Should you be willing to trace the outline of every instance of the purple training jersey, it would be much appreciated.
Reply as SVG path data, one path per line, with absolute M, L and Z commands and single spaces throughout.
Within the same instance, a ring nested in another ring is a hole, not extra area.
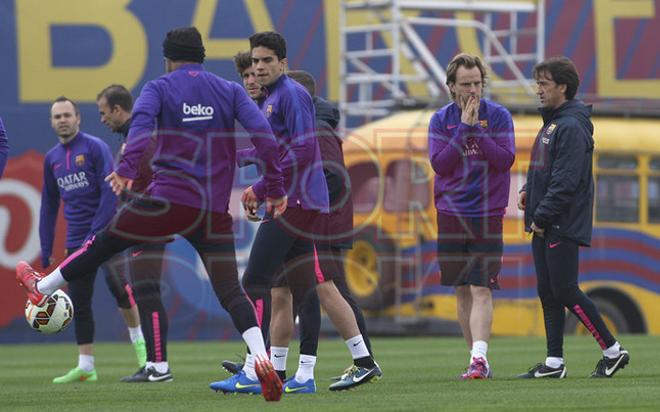
M 124 154 L 116 170 L 119 175 L 134 179 L 138 176 L 140 160 L 149 144 L 155 129 L 156 145 L 153 161 L 153 180 L 147 192 L 152 196 L 163 198 L 173 203 L 221 213 L 227 212 L 236 161 L 236 144 L 235 119 L 239 122 L 251 136 L 251 140 L 265 166 L 264 191 L 269 198 L 281 198 L 284 194 L 281 171 L 277 157 L 277 146 L 269 124 L 242 87 L 204 70 L 202 64 L 188 64 L 146 84 L 137 100 L 132 113 L 132 121 Z
M 432 167 L 436 174 L 434 185 L 435 202 L 438 212 L 448 215 L 467 217 L 501 216 L 505 214 L 508 202 L 510 181 L 510 169 L 515 158 L 514 133 L 511 115 L 504 107 L 486 99 L 481 99 L 479 110 L 479 121 L 476 125 L 470 126 L 461 122 L 461 110 L 455 102 L 442 108 L 432 116 L 429 127 L 429 154 Z

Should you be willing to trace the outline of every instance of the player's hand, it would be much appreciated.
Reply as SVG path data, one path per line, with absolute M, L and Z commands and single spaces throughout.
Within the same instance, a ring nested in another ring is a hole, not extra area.
M 544 235 L 545 229 L 541 228 L 539 228 L 533 221 L 530 227 L 533 233 L 538 236 L 542 238 L 544 238 Z
M 241 197 L 241 202 L 245 211 L 247 212 L 249 218 L 251 216 L 256 217 L 256 212 L 259 206 L 259 202 L 257 197 L 253 189 L 250 185 L 243 193 Z
M 521 191 L 523 192 L 520 192 L 518 197 L 518 201 L 517 205 L 519 210 L 524 211 L 526 204 L 526 191 Z
M 109 183 L 115 195 L 120 196 L 124 190 L 132 190 L 133 180 L 119 175 L 115 172 L 113 172 L 105 178 L 105 181 Z
M 267 213 L 272 213 L 273 218 L 277 218 L 284 213 L 287 207 L 287 202 L 288 198 L 286 195 L 278 199 L 268 198 L 266 200 L 266 209 Z
M 471 126 L 477 125 L 478 121 L 478 112 L 480 101 L 479 97 L 475 95 L 471 95 L 464 100 L 463 108 L 461 116 L 461 122 Z

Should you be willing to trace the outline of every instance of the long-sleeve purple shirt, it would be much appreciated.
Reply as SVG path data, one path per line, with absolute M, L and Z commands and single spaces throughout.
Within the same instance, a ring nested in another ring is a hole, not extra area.
M 436 174 L 434 186 L 436 208 L 440 213 L 455 216 L 469 217 L 500 216 L 504 215 L 508 202 L 510 182 L 510 169 L 515 159 L 514 131 L 511 115 L 504 107 L 486 99 L 481 99 L 479 110 L 479 123 L 474 126 L 470 126 L 461 122 L 461 110 L 455 102 L 442 108 L 432 116 L 429 127 L 429 154 L 432 167 Z
M 0 120 L 0 178 L 2 177 L 6 164 L 8 156 L 9 147 L 8 145 L 8 141 L 5 128 L 1 117 Z
M 60 201 L 64 202 L 64 217 L 67 223 L 66 248 L 77 248 L 87 239 L 105 227 L 115 213 L 117 200 L 110 187 L 103 179 L 112 172 L 113 162 L 110 147 L 99 138 L 81 132 L 65 145 L 59 143 L 47 152 L 44 161 L 43 182 L 39 229 L 41 245 L 42 262 L 46 267 L 52 252 L 56 222 Z
M 277 156 L 277 145 L 268 122 L 241 86 L 204 70 L 202 64 L 188 64 L 145 84 L 132 112 L 132 121 L 124 154 L 116 170 L 119 175 L 133 179 L 138 176 L 140 159 L 148 146 L 154 130 L 156 131 L 156 147 L 152 163 L 154 174 L 148 193 L 153 196 L 164 198 L 173 203 L 216 212 L 227 212 L 236 161 L 236 146 L 235 119 L 252 135 L 251 140 L 265 166 L 264 191 L 268 197 L 277 198 L 284 196 L 281 171 Z
M 279 146 L 279 154 L 289 206 L 298 205 L 304 209 L 311 210 L 317 210 L 328 213 L 329 209 L 329 202 L 327 186 L 324 174 L 319 145 L 316 134 L 315 117 L 315 109 L 311 96 L 300 84 L 285 75 L 281 75 L 279 79 L 267 87 L 267 96 L 260 104 L 261 109 L 268 120 L 277 139 Z M 253 185 L 253 189 L 258 198 L 263 199 L 265 182 L 263 178 Z M 244 149 L 239 155 L 239 160 L 256 157 L 253 149 Z

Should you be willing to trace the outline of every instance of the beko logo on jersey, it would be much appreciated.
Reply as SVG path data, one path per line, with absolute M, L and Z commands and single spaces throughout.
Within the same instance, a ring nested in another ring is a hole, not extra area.
M 201 104 L 189 105 L 185 101 L 183 104 L 183 114 L 190 117 L 184 117 L 182 121 L 185 122 L 195 121 L 208 120 L 213 118 L 214 110 L 213 106 L 204 106 Z
M 58 177 L 57 180 L 58 186 L 65 191 L 69 192 L 68 191 L 82 188 L 87 187 L 90 185 L 87 179 L 84 171 L 79 171 L 81 172 L 69 174 L 62 177 Z

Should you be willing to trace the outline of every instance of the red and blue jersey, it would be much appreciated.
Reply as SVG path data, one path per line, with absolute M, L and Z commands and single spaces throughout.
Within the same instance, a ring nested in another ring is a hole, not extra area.
M 514 130 L 511 115 L 505 107 L 485 99 L 481 99 L 477 125 L 470 126 L 461 122 L 461 110 L 455 102 L 442 108 L 432 116 L 429 127 L 429 153 L 431 165 L 436 174 L 434 184 L 435 202 L 438 212 L 448 215 L 467 217 L 504 216 L 508 202 L 510 183 L 510 170 L 515 158 Z
M 119 175 L 133 179 L 139 176 L 140 161 L 148 147 L 155 131 L 156 145 L 152 161 L 153 179 L 147 191 L 151 196 L 163 198 L 177 204 L 221 213 L 227 211 L 230 198 L 236 160 L 236 140 L 235 119 L 239 122 L 250 135 L 252 144 L 256 147 L 261 161 L 265 165 L 264 190 L 268 197 L 279 198 L 284 195 L 281 172 L 277 154 L 277 146 L 269 124 L 242 87 L 204 70 L 202 64 L 187 64 L 146 84 L 137 100 L 133 109 L 130 129 L 124 154 L 116 170 Z
M 44 162 L 42 197 L 39 228 L 42 256 L 42 263 L 47 265 L 48 259 L 51 255 L 55 232 L 55 227 L 61 199 L 64 205 L 64 217 L 67 223 L 66 248 L 77 248 L 87 239 L 106 226 L 116 211 L 117 198 L 104 178 L 112 172 L 113 162 L 110 147 L 99 138 L 81 132 L 66 144 L 59 143 L 47 152 Z

